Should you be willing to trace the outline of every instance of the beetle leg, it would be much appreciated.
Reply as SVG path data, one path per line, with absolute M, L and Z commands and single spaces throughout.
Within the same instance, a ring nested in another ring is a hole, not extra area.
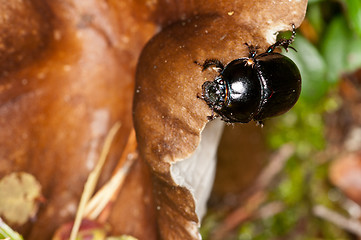
M 264 125 L 264 123 L 261 119 L 260 121 L 256 121 L 256 125 L 261 127 L 262 129 Z
M 196 63 L 198 65 L 202 67 L 202 71 L 204 71 L 208 68 L 212 66 L 215 66 L 217 70 L 217 72 L 222 72 L 224 68 L 224 66 L 222 62 L 217 59 L 206 59 L 204 63 L 202 64 L 201 64 L 196 61 L 193 62 Z
M 197 98 L 200 99 L 204 100 L 204 98 L 203 94 L 197 93 Z
M 293 23 L 292 26 L 292 36 L 288 39 L 281 39 L 279 40 L 274 44 L 269 47 L 266 52 L 269 53 L 273 52 L 277 47 L 283 47 L 287 52 L 289 47 L 290 48 L 296 51 L 294 48 L 289 46 L 289 45 L 293 43 L 296 33 L 295 29 L 295 25 Z
M 294 48 L 295 47 L 290 46 L 287 47 L 290 48 L 296 52 L 298 51 Z
M 247 46 L 249 50 L 249 54 L 248 58 L 253 59 L 257 54 L 257 49 L 259 49 L 259 47 L 257 46 L 252 46 L 254 45 L 247 43 L 245 43 L 243 44 Z
M 212 108 L 212 113 L 209 117 L 208 115 L 207 118 L 209 121 L 213 120 L 218 116 Z

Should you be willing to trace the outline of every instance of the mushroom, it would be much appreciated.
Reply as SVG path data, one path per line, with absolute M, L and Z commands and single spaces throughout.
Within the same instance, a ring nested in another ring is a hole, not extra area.
M 32 175 L 41 186 L 42 199 L 40 205 L 24 224 L 15 225 L 2 215 L 3 219 L 22 234 L 27 239 L 51 239 L 54 232 L 62 224 L 74 218 L 85 181 L 99 158 L 105 137 L 115 122 L 120 122 L 121 126 L 101 176 L 101 184 L 108 180 L 123 150 L 132 127 L 131 110 L 136 60 L 143 46 L 155 31 L 155 25 L 144 19 L 152 12 L 142 3 L 133 1 L 112 1 L 94 0 L 86 1 L 68 0 L 62 1 L 30 0 L 28 1 L 1 1 L 0 8 L 0 62 L 0 146 L 0 180 L 12 173 L 23 172 Z M 142 162 L 138 161 L 131 170 L 118 202 L 114 205 L 110 219 L 114 233 L 128 233 L 140 238 L 154 234 L 154 227 L 143 226 L 148 222 L 147 206 L 151 204 L 148 183 L 147 170 Z M 138 9 L 144 10 L 141 15 L 137 14 Z
M 114 227 L 112 232 L 130 234 L 140 239 L 155 239 L 152 203 L 150 192 L 153 187 L 160 237 L 164 239 L 199 239 L 198 227 L 206 209 L 206 203 L 212 184 L 215 168 L 215 151 L 224 124 L 217 120 L 207 124 L 211 111 L 203 101 L 197 98 L 203 82 L 214 78 L 215 72 L 209 71 L 203 72 L 193 61 L 201 62 L 208 58 L 218 58 L 225 63 L 248 54 L 247 49 L 243 44 L 247 41 L 264 49 L 275 41 L 277 32 L 291 29 L 291 23 L 299 26 L 304 16 L 307 2 L 303 0 L 223 1 L 190 0 L 180 1 L 136 1 L 132 0 L 114 1 L 93 0 L 85 1 L 67 0 L 61 1 L 31 0 L 26 1 L 3 1 L 0 5 L 0 23 L 1 29 L 0 44 L 1 60 L 0 95 L 0 178 L 19 170 L 31 174 L 41 186 L 43 200 L 33 218 L 17 228 L 27 239 L 50 239 L 55 229 L 73 218 L 86 178 L 98 159 L 105 136 L 114 123 L 120 121 L 121 127 L 101 176 L 101 183 L 108 179 L 126 143 L 126 139 L 132 127 L 131 111 L 134 72 L 137 59 L 142 48 L 155 32 L 160 31 L 146 46 L 139 61 L 137 72 L 134 105 L 134 120 L 141 158 L 147 162 L 137 161 L 132 168 L 118 199 L 114 204 L 109 221 Z M 149 171 L 154 182 L 150 186 Z
M 279 1 L 266 0 L 262 1 L 239 1 L 235 2 L 223 1 L 196 1 L 178 20 L 174 19 L 148 42 L 141 55 L 137 67 L 135 92 L 133 110 L 133 119 L 141 156 L 149 165 L 152 175 L 159 233 L 162 239 L 201 239 L 198 228 L 205 212 L 207 199 L 210 193 L 215 172 L 216 150 L 222 131 L 223 123 L 219 120 L 209 121 L 207 117 L 212 114 L 206 103 L 196 96 L 202 92 L 202 82 L 215 79 L 216 73 L 211 71 L 203 72 L 194 61 L 202 62 L 207 59 L 215 58 L 227 63 L 234 59 L 248 56 L 248 49 L 243 43 L 250 43 L 264 50 L 275 41 L 278 32 L 292 29 L 292 23 L 298 28 L 304 17 L 308 1 Z

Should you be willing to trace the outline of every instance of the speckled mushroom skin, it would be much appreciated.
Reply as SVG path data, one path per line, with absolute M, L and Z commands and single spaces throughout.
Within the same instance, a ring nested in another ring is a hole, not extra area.
M 43 199 L 37 212 L 23 225 L 10 224 L 28 240 L 50 239 L 57 228 L 74 218 L 79 200 L 89 173 L 94 167 L 99 157 L 105 137 L 114 123 L 120 120 L 121 126 L 102 174 L 100 184 L 104 183 L 110 176 L 120 156 L 132 127 L 132 103 L 135 67 L 140 51 L 156 30 L 156 23 L 151 20 L 152 9 L 145 6 L 144 2 L 128 0 L 116 1 L 92 0 L 87 1 L 67 0 L 40 0 L 14 1 L 0 0 L 0 175 L 0 179 L 10 173 L 23 171 L 33 175 L 41 183 Z M 139 238 L 156 238 L 155 228 L 152 211 L 152 201 L 149 171 L 141 161 L 137 161 L 130 173 L 109 218 L 113 234 L 129 234 Z
M 17 1 L 0 0 L 0 178 L 12 172 L 24 171 L 30 173 L 40 182 L 45 201 L 41 203 L 39 210 L 25 225 L 15 227 L 29 240 L 51 239 L 53 232 L 64 223 L 73 219 L 86 178 L 96 163 L 106 134 L 115 122 L 120 121 L 122 125 L 103 171 L 100 183 L 104 183 L 111 175 L 112 170 L 120 156 L 132 127 L 132 102 L 136 67 L 141 50 L 153 35 L 160 33 L 150 41 L 139 60 L 136 90 L 140 90 L 135 99 L 134 118 L 141 155 L 145 162 L 139 160 L 132 169 L 109 217 L 113 234 L 129 234 L 141 239 L 158 239 L 157 233 L 162 239 L 198 239 L 198 218 L 194 212 L 195 204 L 188 190 L 175 185 L 169 174 L 170 164 L 191 155 L 199 143 L 199 137 L 210 113 L 206 104 L 195 97 L 203 81 L 213 79 L 214 75 L 211 71 L 202 73 L 193 60 L 201 61 L 211 57 L 217 57 L 225 63 L 248 54 L 243 42 L 251 42 L 263 48 L 274 42 L 276 31 L 291 30 L 291 22 L 298 26 L 304 17 L 307 1 L 273 1 L 157 0 L 153 1 L 135 0 L 39 0 Z M 156 196 L 156 205 L 151 199 Z M 160 196 L 152 194 L 161 192 Z
M 191 193 L 185 188 L 176 184 L 170 173 L 170 166 L 176 162 L 189 157 L 196 149 L 200 141 L 200 135 L 208 121 L 207 116 L 211 115 L 211 111 L 204 101 L 198 98 L 203 83 L 214 79 L 217 73 L 210 71 L 202 72 L 200 67 L 194 61 L 202 62 L 207 59 L 217 58 L 226 64 L 234 59 L 247 56 L 249 50 L 243 43 L 250 43 L 260 47 L 260 51 L 264 50 L 275 41 L 277 32 L 291 30 L 292 22 L 297 28 L 301 23 L 305 14 L 307 1 L 265 1 L 204 1 L 190 2 L 183 14 L 178 13 L 179 9 L 173 9 L 174 15 L 181 18 L 168 20 L 160 18 L 160 22 L 165 22 L 168 26 L 162 29 L 155 37 L 150 40 L 144 49 L 139 60 L 136 75 L 136 80 L 134 104 L 134 122 L 141 156 L 147 161 L 152 171 L 159 229 L 162 239 L 200 239 L 197 228 L 200 220 L 195 212 L 195 202 Z

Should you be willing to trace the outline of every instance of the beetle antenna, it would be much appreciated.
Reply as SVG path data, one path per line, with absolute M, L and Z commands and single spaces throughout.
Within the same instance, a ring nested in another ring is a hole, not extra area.
M 203 94 L 197 93 L 197 98 L 200 99 L 204 100 L 204 98 Z

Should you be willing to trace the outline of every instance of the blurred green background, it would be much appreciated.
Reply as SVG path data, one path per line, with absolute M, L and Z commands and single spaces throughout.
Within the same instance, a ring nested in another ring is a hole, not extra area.
M 333 223 L 326 218 L 321 218 L 315 215 L 315 206 L 323 206 L 347 219 L 352 218 L 357 222 L 359 206 L 353 202 L 329 181 L 329 167 L 336 154 L 331 150 L 327 133 L 327 118 L 333 118 L 332 114 L 342 108 L 343 101 L 339 94 L 339 81 L 346 74 L 351 74 L 361 67 L 361 0 L 325 1 L 309 1 L 305 21 L 298 30 L 295 41 L 292 45 L 298 52 L 291 50 L 284 54 L 292 58 L 299 68 L 302 76 L 302 92 L 299 101 L 291 111 L 266 123 L 261 133 L 265 146 L 255 145 L 263 152 L 274 152 L 286 144 L 291 144 L 293 151 L 271 185 L 261 191 L 264 196 L 257 207 L 248 208 L 244 204 L 254 201 L 249 199 L 245 202 L 240 201 L 243 191 L 238 191 L 232 195 L 235 200 L 230 202 L 230 194 L 220 193 L 219 188 L 230 189 L 231 182 L 216 183 L 215 189 L 210 201 L 210 211 L 203 221 L 202 228 L 203 239 L 236 239 L 242 240 L 251 239 L 259 240 L 278 239 L 361 239 L 361 237 L 346 230 L 338 224 Z M 265 206 L 274 206 L 279 210 L 271 209 L 270 213 L 260 217 L 259 209 Z M 255 179 L 268 163 L 260 161 L 255 168 L 261 169 L 248 178 Z M 256 127 L 248 133 L 241 125 L 241 133 L 248 136 L 261 127 Z M 244 169 L 239 169 L 239 174 L 243 176 L 247 173 L 247 162 L 243 162 Z M 245 156 L 238 156 L 250 162 L 257 151 Z M 219 151 L 219 158 L 226 158 L 222 152 L 230 152 L 222 149 L 222 142 Z M 237 132 L 237 126 L 228 126 L 228 132 Z M 222 140 L 224 146 L 230 145 L 232 141 L 227 142 L 227 138 Z M 237 226 L 229 229 L 226 227 L 238 222 Z M 283 33 L 280 37 L 289 37 L 290 33 Z M 248 186 L 253 184 L 255 180 L 243 184 Z M 222 235 L 217 235 L 217 231 L 223 231 Z M 216 178 L 223 178 L 220 172 Z M 232 179 L 238 178 L 236 172 Z M 224 206 L 231 202 L 231 207 Z M 354 215 L 349 210 L 352 206 Z M 244 154 L 240 151 L 238 155 Z M 247 189 L 245 185 L 242 190 Z

